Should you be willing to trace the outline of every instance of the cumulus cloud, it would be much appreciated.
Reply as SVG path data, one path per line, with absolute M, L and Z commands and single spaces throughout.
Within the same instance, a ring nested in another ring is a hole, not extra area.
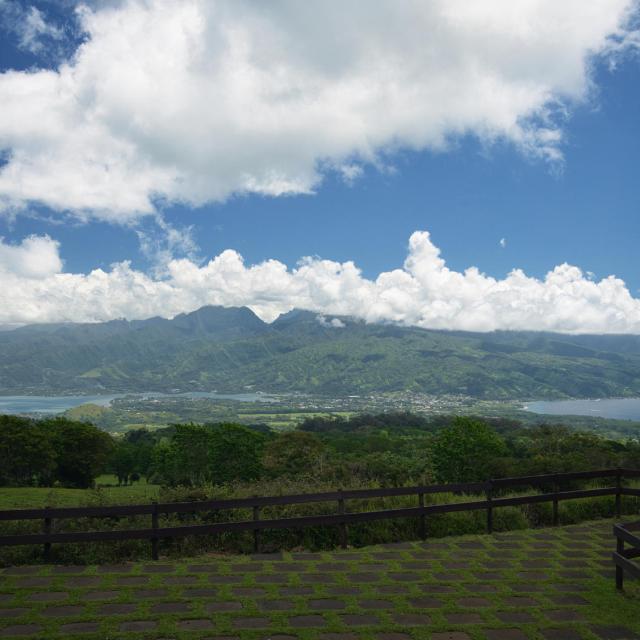
M 17 246 L 0 243 L 0 324 L 65 321 L 102 321 L 122 317 L 133 319 L 157 315 L 168 317 L 206 305 L 249 306 L 267 322 L 296 307 L 319 313 L 322 321 L 339 329 L 339 324 L 326 319 L 332 316 L 352 316 L 368 322 L 389 322 L 427 328 L 482 331 L 527 329 L 576 333 L 640 333 L 640 299 L 632 297 L 622 280 L 612 276 L 596 281 L 577 267 L 562 263 L 541 279 L 533 278 L 516 268 L 503 279 L 492 278 L 471 266 L 462 273 L 449 269 L 425 230 L 411 235 L 406 259 L 402 268 L 380 274 L 375 280 L 366 279 L 354 263 L 305 257 L 293 270 L 275 259 L 247 266 L 238 252 L 228 249 L 201 266 L 187 258 L 169 260 L 164 277 L 153 277 L 134 269 L 126 262 L 115 264 L 108 271 L 97 269 L 86 274 L 64 273 L 57 243 L 49 237 L 29 237 Z
M 270 195 L 313 193 L 327 171 L 336 172 L 349 182 L 357 179 L 366 164 L 386 168 L 397 149 L 445 149 L 453 138 L 470 134 L 488 143 L 504 139 L 529 154 L 555 161 L 561 159 L 562 119 L 568 108 L 589 97 L 591 57 L 609 51 L 620 52 L 637 41 L 636 33 L 625 26 L 636 0 L 475 0 L 395 0 L 334 2 L 286 0 L 264 3 L 247 0 L 124 0 L 81 9 L 78 15 L 87 38 L 68 61 L 53 70 L 8 71 L 0 75 L 0 149 L 8 150 L 7 161 L 0 169 L 0 208 L 15 211 L 34 201 L 81 217 L 125 222 L 154 212 L 158 202 L 169 201 L 197 205 L 246 193 Z M 30 33 L 41 34 L 46 26 L 34 13 Z
M 34 54 L 38 54 L 46 48 L 58 43 L 64 38 L 64 32 L 62 28 L 47 21 L 43 13 L 35 6 L 25 7 L 19 2 L 12 0 L 0 0 L 0 16 L 5 30 L 11 31 L 17 36 L 19 48 Z M 55 52 L 58 53 L 58 47 L 54 46 Z

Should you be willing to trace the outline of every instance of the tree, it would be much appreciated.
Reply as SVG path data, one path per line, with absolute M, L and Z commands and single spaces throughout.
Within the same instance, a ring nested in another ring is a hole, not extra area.
M 454 419 L 450 426 L 440 431 L 434 439 L 432 447 L 433 463 L 436 476 L 440 482 L 476 482 L 488 479 L 491 475 L 496 466 L 497 459 L 506 455 L 507 449 L 504 441 L 484 422 L 468 418 L 460 417 Z
M 264 467 L 274 476 L 285 476 L 289 477 L 307 475 L 319 476 L 323 473 L 326 460 L 326 448 L 319 438 L 312 433 L 300 431 L 291 431 L 280 435 L 266 445 L 263 460 Z
M 267 438 L 264 434 L 257 432 L 242 425 L 230 423 L 222 423 L 209 426 L 212 436 L 209 447 L 209 458 L 211 466 L 211 481 L 215 484 L 221 484 L 237 480 L 244 481 L 250 481 L 258 479 L 263 473 L 262 458 L 264 448 Z
M 114 445 L 112 437 L 91 424 L 73 421 L 63 418 L 46 419 L 41 422 L 42 428 L 50 432 L 57 463 L 55 477 L 62 485 L 79 488 L 89 488 L 97 476 L 105 471 L 107 462 Z
M 0 484 L 5 485 L 17 486 L 50 485 L 56 465 L 56 453 L 52 444 L 51 435 L 40 423 L 24 418 L 6 415 L 0 417 L 0 458 L 2 462 L 0 466 Z
M 137 469 L 136 450 L 135 446 L 128 442 L 124 441 L 120 441 L 115 444 L 108 461 L 108 470 L 116 475 L 118 479 L 118 484 L 128 484 L 131 476 L 135 473 Z

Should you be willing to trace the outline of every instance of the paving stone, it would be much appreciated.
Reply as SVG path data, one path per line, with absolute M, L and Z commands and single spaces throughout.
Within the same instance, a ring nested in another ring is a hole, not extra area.
M 413 543 L 409 542 L 393 542 L 391 543 L 387 543 L 379 545 L 381 548 L 388 549 L 413 549 Z
M 432 598 L 413 598 L 409 600 L 409 604 L 413 607 L 421 609 L 428 608 L 439 608 L 443 606 L 443 602 L 439 600 Z
M 306 564 L 300 563 L 287 563 L 280 562 L 276 563 L 273 563 L 272 566 L 274 572 L 287 573 L 299 573 L 306 570 Z
M 289 587 L 283 587 L 279 589 L 281 595 L 286 596 L 301 596 L 310 595 L 314 593 L 314 589 L 309 586 L 293 586 Z
M 497 612 L 496 615 L 502 622 L 511 623 L 511 622 L 518 623 L 529 623 L 534 622 L 534 618 L 531 614 L 527 612 L 513 611 L 508 611 L 506 612 Z
M 12 618 L 21 616 L 29 613 L 31 609 L 23 608 L 10 608 L 6 609 L 0 609 L 0 618 Z
M 549 610 L 545 611 L 545 614 L 550 620 L 558 622 L 568 622 L 581 621 L 585 619 L 582 614 L 576 611 L 568 609 L 560 609 L 558 610 Z
M 115 599 L 119 596 L 119 592 L 114 590 L 100 590 L 98 591 L 89 591 L 83 594 L 83 599 L 89 601 L 104 600 L 108 600 Z M 137 597 L 142 597 L 138 591 L 136 594 Z
M 433 574 L 433 578 L 439 581 L 452 582 L 461 582 L 464 578 L 464 574 L 458 572 L 450 571 L 452 572 L 442 573 L 443 572 Z
M 218 589 L 212 588 L 197 588 L 193 589 L 186 589 L 182 592 L 185 598 L 191 599 L 192 598 L 215 597 L 218 593 Z
M 434 565 L 434 561 L 430 560 L 422 560 L 418 561 L 413 561 L 401 562 L 400 565 L 402 569 L 409 570 L 415 570 L 424 571 L 431 570 Z M 385 565 L 381 565 L 382 568 L 378 570 L 384 570 Z
M 431 594 L 440 594 L 453 593 L 457 591 L 453 586 L 449 585 L 433 584 L 424 584 L 420 587 L 423 592 Z
M 273 600 L 260 600 L 256 602 L 259 608 L 265 611 L 288 611 L 296 607 L 291 600 L 279 600 L 275 599 Z
M 619 626 L 598 625 L 589 627 L 590 631 L 602 640 L 636 640 L 640 639 L 640 635 L 626 628 Z
M 110 603 L 102 605 L 98 608 L 98 612 L 105 615 L 125 615 L 129 614 L 134 613 L 138 606 L 134 604 L 118 603 Z
M 347 581 L 355 583 L 368 583 L 379 582 L 381 578 L 379 574 L 371 572 L 363 572 L 359 573 L 352 573 L 347 575 Z
M 141 589 L 135 591 L 135 597 L 143 599 L 150 599 L 166 597 L 169 594 L 168 589 L 164 588 L 151 588 L 147 589 Z
M 502 573 L 496 572 L 475 572 L 474 575 L 478 580 L 496 581 L 503 580 L 504 577 Z
M 314 561 L 322 559 L 322 554 L 318 553 L 302 552 L 295 552 L 291 554 L 291 555 L 294 560 L 303 561 Z
M 286 574 L 279 575 L 277 574 L 258 574 L 255 578 L 256 583 L 263 584 L 286 584 L 289 580 L 289 576 Z
M 566 628 L 555 628 L 541 629 L 540 632 L 545 639 L 546 640 L 583 640 L 583 635 L 579 631 L 564 627 Z
M 71 605 L 64 605 L 66 606 L 48 607 L 43 609 L 40 613 L 40 615 L 51 617 L 55 617 L 76 616 L 81 615 L 84 610 L 83 606 Z
M 258 587 L 235 587 L 232 589 L 232 593 L 237 596 L 250 597 L 259 597 L 265 595 L 265 589 Z
M 66 592 L 48 591 L 50 592 L 38 592 L 30 594 L 26 599 L 33 602 L 45 602 L 65 600 L 69 598 L 69 594 Z
M 182 620 L 178 621 L 177 625 L 180 630 L 195 630 L 200 631 L 213 629 L 214 625 L 212 621 L 208 619 L 190 619 L 188 620 Z
M 157 622 L 150 620 L 142 620 L 138 621 L 129 621 L 121 623 L 119 627 L 120 631 L 127 632 L 129 631 L 134 632 L 154 631 L 157 627 Z
M 331 632 L 319 634 L 320 640 L 359 640 L 359 636 L 357 634 L 349 632 Z
M 270 621 L 268 618 L 260 617 L 245 617 L 241 618 L 236 618 L 232 620 L 232 623 L 235 628 L 243 629 L 260 628 L 266 628 L 270 626 Z
M 420 574 L 413 572 L 406 572 L 400 573 L 392 572 L 387 574 L 390 579 L 395 581 L 402 582 L 415 582 L 421 580 Z
M 32 566 L 26 565 L 24 566 L 16 566 L 7 568 L 3 570 L 4 575 L 8 575 L 12 576 L 17 575 L 33 575 L 38 573 L 42 569 L 37 566 Z
M 256 573 L 262 571 L 264 566 L 263 563 L 253 562 L 246 562 L 242 563 L 234 564 L 230 566 L 230 571 L 234 573 L 240 573 L 244 574 L 249 573 Z
M 546 573 L 542 572 L 525 571 L 517 573 L 517 577 L 529 581 L 540 581 L 547 580 L 550 576 Z
M 447 622 L 451 624 L 481 624 L 483 620 L 479 613 L 465 612 L 461 612 L 459 613 L 450 613 L 445 615 Z
M 378 617 L 370 614 L 343 614 L 339 616 L 343 624 L 350 626 L 361 626 L 374 625 L 379 623 Z
M 209 573 L 218 571 L 218 566 L 214 564 L 193 564 L 187 566 L 187 571 L 190 573 Z
M 376 587 L 378 593 L 392 595 L 396 595 L 407 594 L 410 590 L 409 586 L 402 584 L 398 584 L 394 585 L 380 585 Z
M 75 622 L 73 623 L 64 624 L 60 626 L 60 630 L 64 633 L 69 633 L 73 634 L 78 633 L 95 633 L 99 632 L 100 628 L 100 624 L 93 622 Z
M 319 571 L 338 572 L 342 572 L 346 571 L 349 567 L 348 563 L 336 562 L 323 562 L 316 565 L 316 569 Z M 360 568 L 362 569 L 366 568 L 361 566 Z
M 400 552 L 371 552 L 371 557 L 377 560 L 389 561 L 390 560 L 398 560 L 404 558 L 404 555 Z
M 185 613 L 190 611 L 192 609 L 188 603 L 178 602 L 164 602 L 154 604 L 151 608 L 151 612 L 159 614 Z
M 518 629 L 486 629 L 485 633 L 487 640 L 527 640 L 527 635 L 522 631 Z
M 532 598 L 524 596 L 512 596 L 508 597 L 504 597 L 502 601 L 504 605 L 516 607 L 527 607 L 538 606 L 539 602 Z
M 354 586 L 328 586 L 326 590 L 327 595 L 334 596 L 357 595 L 361 594 L 361 588 Z
M 242 605 L 240 602 L 232 601 L 220 601 L 218 602 L 210 602 L 205 605 L 205 610 L 210 613 L 223 612 L 238 611 L 242 609 Z
M 155 574 L 160 573 L 171 573 L 176 571 L 176 565 L 158 564 L 148 564 L 143 566 L 143 571 L 147 573 L 151 573 Z
M 119 565 L 101 565 L 97 567 L 97 573 L 129 573 L 132 569 L 132 565 L 121 564 Z
M 316 599 L 314 600 L 309 600 L 307 604 L 308 604 L 309 609 L 316 610 L 341 610 L 345 608 L 344 602 L 340 600 L 330 599 Z
M 570 594 L 568 595 L 558 596 L 551 598 L 551 602 L 556 605 L 587 605 L 588 601 L 583 597 L 579 595 L 575 594 Z
M 116 584 L 123 587 L 132 586 L 139 586 L 148 584 L 149 578 L 146 576 L 127 576 L 121 577 L 115 579 Z
M 213 574 L 209 576 L 209 582 L 216 584 L 235 584 L 243 582 L 243 576 L 239 575 L 223 575 Z
M 411 640 L 411 636 L 408 634 L 397 632 L 382 632 L 374 634 L 374 638 L 377 640 Z
M 372 610 L 378 609 L 380 610 L 389 609 L 394 607 L 393 603 L 387 600 L 375 599 L 365 599 L 357 601 L 360 608 L 367 610 L 367 609 Z
M 499 590 L 497 585 L 494 583 L 470 583 L 467 587 L 467 589 L 475 593 L 495 593 Z
M 65 586 L 68 588 L 80 588 L 95 587 L 99 586 L 102 582 L 102 578 L 95 576 L 77 576 L 65 580 Z
M 524 583 L 514 584 L 510 585 L 511 590 L 515 592 L 525 593 L 532 592 L 538 592 L 543 591 L 543 586 L 539 584 L 531 583 L 528 584 Z
M 447 631 L 443 632 L 437 632 L 430 635 L 431 640 L 471 640 L 469 635 L 467 633 L 459 631 Z
M 431 619 L 428 615 L 424 614 L 412 613 L 407 613 L 405 614 L 393 614 L 393 619 L 397 624 L 409 626 L 425 626 L 431 624 Z
M 289 618 L 289 625 L 293 627 L 303 628 L 312 627 L 321 627 L 326 625 L 326 621 L 323 616 L 319 615 L 303 615 L 299 616 L 296 616 Z
M 18 588 L 46 588 L 51 586 L 53 582 L 52 578 L 42 577 L 19 577 L 14 580 L 13 585 Z
M 334 575 L 327 573 L 317 574 L 308 574 L 300 575 L 300 579 L 302 582 L 309 583 L 321 584 L 332 583 L 336 581 Z
M 457 601 L 458 606 L 474 608 L 475 607 L 488 607 L 492 606 L 492 602 L 484 598 L 476 597 L 465 597 L 467 598 L 462 598 Z
M 34 624 L 25 624 L 21 625 L 11 625 L 0 629 L 0 637 L 23 636 L 32 636 L 41 632 L 43 629 L 40 625 Z
M 198 576 L 165 576 L 162 581 L 166 584 L 171 585 L 195 585 L 200 583 Z
M 282 560 L 284 554 L 280 551 L 269 553 L 255 553 L 250 555 L 251 561 L 277 561 Z
M 338 561 L 347 561 L 362 560 L 364 555 L 358 552 L 339 551 L 331 554 L 331 558 Z

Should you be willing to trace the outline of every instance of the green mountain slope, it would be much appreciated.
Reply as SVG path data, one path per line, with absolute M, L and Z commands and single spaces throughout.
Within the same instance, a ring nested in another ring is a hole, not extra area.
M 33 326 L 0 333 L 0 392 L 6 394 L 104 391 L 201 390 L 239 391 L 248 386 L 271 392 L 297 391 L 331 395 L 408 390 L 436 394 L 462 394 L 485 398 L 599 397 L 640 395 L 640 336 L 574 336 L 528 332 L 475 333 L 435 331 L 389 325 L 369 325 L 344 317 L 334 326 L 310 312 L 293 311 L 268 326 L 247 308 L 206 307 L 170 320 L 155 318 L 143 321 Z

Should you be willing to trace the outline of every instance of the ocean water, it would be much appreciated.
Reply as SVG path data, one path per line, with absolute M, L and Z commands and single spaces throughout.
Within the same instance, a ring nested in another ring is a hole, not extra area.
M 640 398 L 624 398 L 622 399 L 592 399 L 548 401 L 537 401 L 528 403 L 522 408 L 535 413 L 549 415 L 571 415 L 588 416 L 626 420 L 640 421 Z
M 276 402 L 277 398 L 264 394 L 258 393 L 220 394 L 213 392 L 188 392 L 176 394 L 154 393 L 68 396 L 0 396 L 0 414 L 16 414 L 27 413 L 58 414 L 74 407 L 89 403 L 105 406 L 109 406 L 112 400 L 130 395 L 136 396 L 141 398 L 154 397 L 160 398 L 164 397 L 171 398 L 179 397 L 184 398 L 206 398 L 222 400 L 233 400 L 243 402 Z

